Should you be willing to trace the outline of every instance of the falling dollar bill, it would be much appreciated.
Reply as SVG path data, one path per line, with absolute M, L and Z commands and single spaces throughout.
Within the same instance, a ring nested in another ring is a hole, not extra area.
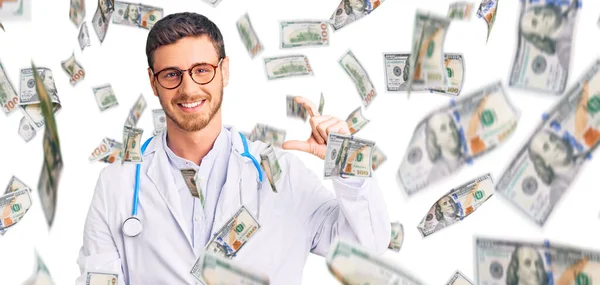
M 15 192 L 26 189 L 30 191 L 31 193 L 31 188 L 15 176 L 12 176 L 6 188 L 4 193 L 5 195 L 9 193 Z M 25 214 L 21 215 L 16 215 L 15 219 L 11 220 L 13 225 L 17 223 L 21 220 L 24 215 Z M 0 226 L 0 235 L 4 235 L 6 233 L 7 229 Z M 0 200 L 2 200 L 1 196 Z M 1 225 L 2 221 L 0 221 Z M 7 221 L 7 223 L 9 222 L 11 221 Z
M 337 238 L 332 244 L 327 255 L 326 260 L 328 268 L 332 275 L 343 284 L 359 284 L 382 285 L 396 284 L 409 285 L 421 285 L 423 283 L 409 275 L 406 271 L 380 256 L 370 252 L 362 247 L 353 243 Z
M 101 43 L 103 42 L 106 36 L 112 14 L 114 11 L 114 6 L 112 1 L 99 1 L 99 4 L 95 13 L 92 20 L 92 25 Z
M 92 153 L 88 158 L 89 161 L 92 162 L 99 160 L 107 156 L 111 153 L 111 143 L 109 139 L 110 138 L 104 138 L 100 144 L 96 147 Z
M 323 93 L 321 93 L 320 98 L 320 102 L 318 107 L 318 111 L 321 116 L 323 114 L 323 110 L 325 101 L 324 98 Z
M 403 225 L 398 222 L 392 222 L 391 225 L 391 235 L 390 242 L 387 249 L 391 249 L 397 252 L 399 252 L 400 249 L 403 243 L 404 233 L 403 229 Z
M 203 284 L 236 285 L 240 284 L 249 285 L 269 285 L 269 279 L 267 275 L 250 271 L 235 263 L 235 261 L 222 258 L 214 255 L 209 252 L 204 252 L 198 259 L 192 268 L 190 273 Z
M 286 131 L 282 129 L 278 129 L 264 124 L 257 124 L 248 138 L 252 141 L 256 141 L 256 140 L 264 142 L 268 144 L 272 144 L 273 146 L 282 147 L 284 140 L 285 142 Z
M 19 124 L 19 128 L 18 132 L 19 136 L 25 140 L 25 142 L 29 142 L 30 141 L 36 136 L 37 132 L 29 123 L 27 119 L 24 117 L 22 117 Z
M 87 272 L 85 285 L 114 285 L 118 284 L 118 274 L 108 273 L 91 272 Z
M 4 20 L 17 21 L 31 21 L 32 16 L 32 0 L 4 0 L 0 2 L 0 19 Z
M 475 275 L 476 284 L 521 284 L 519 280 L 526 280 L 527 284 L 558 284 L 562 285 L 581 284 L 595 284 L 600 282 L 600 252 L 593 251 L 553 244 L 549 242 L 531 242 L 502 240 L 478 237 L 475 242 Z
M 410 71 L 407 91 L 409 95 L 413 88 L 418 90 L 422 88 L 434 88 L 437 86 L 445 86 L 447 83 L 447 78 L 444 66 L 444 59 L 443 48 L 450 21 L 450 19 L 417 11 L 413 32 L 412 49 L 410 60 Z
M 407 91 L 410 72 L 410 54 L 404 53 L 384 53 L 384 59 L 385 75 L 387 91 Z M 418 88 L 414 85 L 411 91 L 425 91 L 425 88 Z
M 448 80 L 447 84 L 443 86 L 430 88 L 429 90 L 433 92 L 453 96 L 458 96 L 462 89 L 464 80 L 465 72 L 465 67 L 464 60 L 462 54 L 454 54 L 448 53 L 444 55 L 444 65 L 446 69 L 447 73 L 446 75 Z
M 356 177 L 367 178 L 372 176 L 372 153 L 376 142 L 374 142 L 347 135 L 338 134 L 330 132 L 328 136 L 324 170 L 324 174 L 325 178 L 345 177 Z
M 28 279 L 22 285 L 52 285 L 56 284 L 53 281 L 49 271 L 36 249 L 35 256 L 36 254 L 36 268 L 34 274 Z
M 496 191 L 507 199 L 539 225 L 543 225 L 555 206 L 567 190 L 586 161 L 590 159 L 592 153 L 600 143 L 600 60 L 596 60 L 590 68 L 544 117 L 530 138 L 513 159 L 496 185 Z
M 307 57 L 303 55 L 292 55 L 288 56 L 274 57 L 264 58 L 265 66 L 266 71 L 268 80 L 283 78 L 293 76 L 314 75 L 310 64 Z
M 154 135 L 155 135 L 161 132 L 166 129 L 166 115 L 163 109 L 156 109 L 152 110 L 152 111 L 154 130 Z
M 280 21 L 280 36 L 281 48 L 288 48 L 312 46 L 329 46 L 329 40 L 328 23 L 325 21 Z
M 446 283 L 446 285 L 473 285 L 473 283 L 463 274 L 459 271 L 456 271 L 450 279 Z
M 257 34 L 252 25 L 249 17 L 247 12 L 237 20 L 236 25 L 240 36 L 251 58 L 253 58 L 264 50 L 263 46 L 258 38 Z
M 97 86 L 92 88 L 98 106 L 101 112 L 102 111 L 118 106 L 117 98 L 110 84 L 104 84 L 106 85 Z
M 413 194 L 434 182 L 455 172 L 465 164 L 495 148 L 513 133 L 521 113 L 512 105 L 500 82 L 496 82 L 481 89 L 447 106 L 434 111 L 425 117 L 417 126 L 397 173 L 397 180 L 400 186 L 408 196 Z
M 447 17 L 451 19 L 466 20 L 470 20 L 472 15 L 471 13 L 473 8 L 473 4 L 469 2 L 453 2 L 455 3 L 450 3 L 448 12 Z
M 377 170 L 381 165 L 382 164 L 387 160 L 387 156 L 383 153 L 379 147 L 375 146 L 373 151 L 372 158 L 372 167 L 373 171 Z
M 32 203 L 31 196 L 31 192 L 28 188 L 12 192 L 0 196 L 0 230 L 4 231 L 6 229 L 16 224 L 25 214 L 30 208 Z
M 125 126 L 132 126 L 132 127 L 136 126 L 139 119 L 143 113 L 147 106 L 146 100 L 145 99 L 141 93 L 140 95 L 130 110 L 130 111 L 125 123 Z
M 417 228 L 421 233 L 424 238 L 438 231 L 463 220 L 463 219 L 471 214 L 487 201 L 494 194 L 494 186 L 492 178 L 490 174 L 486 174 L 458 187 L 453 189 L 441 198 L 431 207 L 426 216 L 422 219 Z
M 308 113 L 305 107 L 294 100 L 296 96 L 288 95 L 286 97 L 286 113 L 287 117 L 296 118 L 298 118 L 305 122 L 308 117 Z
M 350 77 L 354 83 L 360 96 L 364 106 L 368 107 L 372 101 L 377 95 L 375 88 L 366 71 L 358 61 L 350 50 L 344 54 L 338 62 Z
M 91 46 L 90 45 L 90 39 L 87 23 L 86 24 L 85 20 L 81 26 L 78 37 L 78 41 L 81 49 L 83 51 L 85 47 Z
M 151 29 L 155 23 L 163 17 L 163 9 L 143 4 L 138 4 L 126 2 L 115 1 L 114 6 L 114 13 L 112 13 L 112 22 L 116 24 L 138 27 L 147 29 Z
M 577 0 L 554 1 L 546 0 L 536 1 L 526 0 L 521 2 L 521 12 L 519 20 L 518 44 L 508 86 L 534 90 L 546 93 L 560 94 L 564 92 L 568 80 L 574 29 L 581 3 Z
M 30 124 L 38 130 L 44 127 L 45 123 L 41 108 L 40 98 L 36 88 L 33 69 L 29 68 L 21 69 L 20 84 L 19 104 L 24 112 L 24 114 Z M 54 111 L 56 114 L 61 108 L 61 103 L 58 96 L 52 72 L 50 69 L 41 67 L 37 69 L 42 81 L 49 96 L 51 96 L 51 100 Z
M 74 23 L 76 27 L 79 27 L 83 20 L 85 16 L 85 0 L 71 0 L 70 3 L 70 10 L 69 14 L 70 20 Z
M 498 5 L 498 0 L 481 0 L 481 2 L 477 12 L 478 18 L 482 18 L 486 21 L 488 28 L 487 36 L 486 39 L 486 43 L 489 38 L 490 34 L 495 22 Z M 524 1 L 530 1 L 526 0 Z M 533 0 L 536 1 L 538 0 Z
M 113 139 L 107 138 L 109 145 L 109 154 L 107 155 L 102 158 L 98 159 L 98 161 L 111 164 L 118 160 L 122 159 L 124 147 L 122 143 L 117 141 Z
M 141 138 L 143 133 L 143 129 L 137 128 L 130 126 L 124 126 L 124 137 L 125 139 L 122 163 L 139 163 L 143 162 L 143 156 L 141 152 Z
M 339 5 L 330 18 L 330 23 L 335 31 L 336 31 L 357 20 L 369 14 L 381 5 L 385 0 L 359 0 L 355 1 L 341 0 Z
M 85 78 L 85 71 L 79 62 L 77 62 L 73 53 L 71 57 L 66 60 L 61 62 L 61 65 L 63 69 L 70 77 L 70 82 L 72 86 L 74 86 Z
M 2 109 L 7 116 L 14 112 L 17 108 L 19 102 L 19 98 L 11 82 L 7 76 L 6 72 L 5 72 L 3 64 L 0 61 L 0 104 L 2 105 Z
M 206 246 L 205 251 L 220 257 L 232 259 L 236 254 L 253 236 L 260 228 L 260 224 L 243 205 L 234 215 L 234 216 L 223 225 Z
M 281 177 L 282 171 L 280 164 L 276 155 L 273 147 L 269 146 L 260 154 L 261 160 L 261 166 L 267 177 L 271 186 L 272 190 L 277 193 L 278 192 L 276 186 Z
M 360 106 L 356 109 L 347 117 L 346 122 L 348 126 L 349 130 L 352 135 L 359 131 L 361 129 L 367 124 L 371 121 L 367 119 L 366 119 L 362 113 L 362 109 Z

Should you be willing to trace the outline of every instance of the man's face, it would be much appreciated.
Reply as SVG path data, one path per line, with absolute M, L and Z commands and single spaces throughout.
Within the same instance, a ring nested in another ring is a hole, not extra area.
M 150 68 L 148 70 L 152 87 L 162 106 L 169 121 L 182 130 L 191 132 L 202 130 L 220 110 L 222 99 L 223 87 L 227 85 L 229 77 L 228 58 L 224 58 L 221 64 L 215 71 L 215 76 L 209 84 L 199 85 L 192 80 L 188 72 L 184 72 L 181 84 L 177 88 L 170 90 L 162 87 L 156 80 Z M 166 68 L 174 67 L 185 70 L 199 63 L 209 63 L 217 66 L 219 59 L 218 54 L 213 44 L 207 36 L 199 37 L 185 37 L 172 44 L 159 47 L 153 54 L 155 74 Z
M 543 268 L 542 260 L 538 258 L 537 252 L 533 248 L 526 247 L 518 249 L 518 273 L 519 285 L 540 285 L 543 272 L 538 272 L 538 268 Z
M 552 34 L 557 28 L 559 19 L 556 14 L 555 11 L 550 8 L 547 8 L 543 7 L 537 7 L 530 10 L 525 13 L 522 18 L 521 23 L 521 28 L 523 32 L 528 34 L 533 33 L 542 36 L 548 36 Z
M 451 198 L 446 196 L 441 199 L 438 203 L 439 207 L 440 205 L 441 210 L 445 217 L 453 217 L 455 214 L 456 210 L 455 205 L 452 200 Z
M 460 147 L 460 139 L 458 131 L 454 122 L 450 116 L 446 114 L 439 114 L 432 116 L 429 122 L 429 126 L 435 134 L 436 139 L 438 144 L 440 148 L 454 153 L 458 151 Z
M 532 151 L 542 157 L 542 158 L 548 165 L 556 167 L 566 165 L 570 163 L 572 155 L 570 151 L 571 149 L 567 142 L 562 139 L 554 133 L 544 132 L 540 132 L 533 138 L 530 147 Z

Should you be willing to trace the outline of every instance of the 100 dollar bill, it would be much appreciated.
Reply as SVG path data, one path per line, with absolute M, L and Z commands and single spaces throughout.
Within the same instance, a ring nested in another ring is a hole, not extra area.
M 254 235 L 260 228 L 260 224 L 243 205 L 234 215 L 234 216 L 223 225 L 207 245 L 205 251 L 210 252 L 218 256 L 230 259 L 232 259 L 235 255 Z
M 427 115 L 417 126 L 397 173 L 397 180 L 400 186 L 409 196 L 434 182 L 455 172 L 465 164 L 495 148 L 514 132 L 520 113 L 511 103 L 500 82 L 497 82 L 481 89 L 459 100 L 447 107 L 441 108 Z
M 276 79 L 294 76 L 314 75 L 311 66 L 307 57 L 303 55 L 289 55 L 291 56 L 272 57 L 268 58 L 264 58 L 265 66 L 266 71 L 268 80 Z
M 352 52 L 353 51 L 347 51 L 338 62 L 350 77 L 354 83 L 360 96 L 364 106 L 368 107 L 372 101 L 377 95 L 375 88 L 366 71 L 363 67 L 358 61 Z
M 252 25 L 248 14 L 246 13 L 240 17 L 236 23 L 237 28 L 243 43 L 247 50 L 252 59 L 253 58 L 262 52 L 264 48 L 259 39 Z
M 42 112 L 42 108 L 40 98 L 38 92 L 36 91 L 36 87 L 33 70 L 32 68 L 21 69 L 20 84 L 19 104 L 24 111 L 25 116 L 31 125 L 32 126 L 39 130 L 44 127 L 45 121 Z M 52 71 L 48 68 L 40 67 L 37 71 L 46 90 L 50 98 L 54 113 L 60 112 L 61 107 L 61 103 L 57 93 L 57 91 L 53 77 Z
M 288 48 L 310 46 L 329 46 L 329 40 L 328 23 L 324 21 L 282 21 L 280 24 L 280 34 L 281 48 Z
M 358 7 L 354 4 L 350 4 L 350 2 L 346 0 L 341 0 L 336 10 L 330 18 L 330 23 L 335 31 L 336 31 L 349 24 L 369 14 L 381 5 L 385 0 L 361 0 Z
M 510 163 L 496 185 L 496 191 L 505 197 L 513 204 L 539 225 L 543 225 L 557 203 L 562 197 L 572 183 L 583 164 L 590 159 L 592 153 L 600 143 L 600 60 L 596 60 L 592 66 L 544 117 L 543 121 Z
M 569 73 L 574 27 L 580 7 L 580 0 L 567 0 L 563 1 L 545 0 L 522 0 L 521 5 L 521 12 L 519 20 L 518 44 L 510 78 L 509 86 L 529 89 L 547 93 L 561 94 L 565 89 Z
M 14 88 L 7 75 L 1 62 L 0 63 L 0 103 L 2 107 L 3 112 L 8 116 L 9 115 L 16 110 L 19 102 L 19 98 Z
M 324 170 L 325 178 L 344 177 L 358 177 L 367 178 L 372 176 L 372 153 L 376 142 L 356 138 L 352 136 L 333 133 L 330 132 L 328 136 Z

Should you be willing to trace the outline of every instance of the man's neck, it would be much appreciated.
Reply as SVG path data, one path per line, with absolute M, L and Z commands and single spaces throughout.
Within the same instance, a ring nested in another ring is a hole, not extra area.
M 169 121 L 167 123 L 167 145 L 176 155 L 195 163 L 196 165 L 200 165 L 202 160 L 213 147 L 215 141 L 222 129 L 220 114 L 215 114 L 211 121 L 200 131 L 190 132 L 182 130 Z

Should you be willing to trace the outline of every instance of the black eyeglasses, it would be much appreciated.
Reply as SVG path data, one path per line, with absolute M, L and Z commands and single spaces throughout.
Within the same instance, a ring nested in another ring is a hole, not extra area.
M 200 85 L 204 85 L 210 83 L 214 78 L 216 74 L 216 70 L 220 65 L 223 59 L 222 57 L 217 64 L 218 65 L 214 65 L 207 63 L 203 63 L 197 64 L 186 70 L 182 70 L 178 68 L 174 67 L 164 69 L 154 74 L 155 78 L 162 87 L 166 89 L 174 89 L 180 86 L 183 80 L 183 76 L 184 72 L 188 72 L 192 80 L 196 83 Z

